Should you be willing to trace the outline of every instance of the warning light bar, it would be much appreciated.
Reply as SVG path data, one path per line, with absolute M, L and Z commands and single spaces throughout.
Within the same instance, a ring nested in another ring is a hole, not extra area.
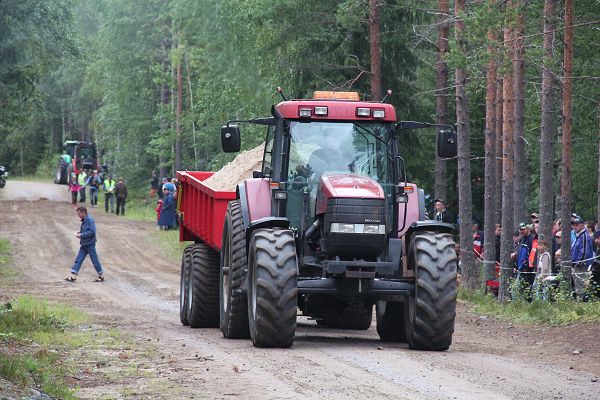
M 325 91 L 315 91 L 313 98 L 315 100 L 343 100 L 360 101 L 360 98 L 358 92 L 347 92 Z

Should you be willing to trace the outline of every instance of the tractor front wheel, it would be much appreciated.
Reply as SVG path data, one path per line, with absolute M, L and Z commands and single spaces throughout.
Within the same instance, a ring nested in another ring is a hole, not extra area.
M 187 294 L 188 310 L 187 319 L 190 327 L 195 328 L 213 328 L 219 326 L 219 259 L 218 254 L 204 243 L 200 243 L 192 246 L 188 288 Z
M 442 351 L 448 349 L 452 341 L 456 311 L 457 283 L 457 260 L 453 238 L 451 234 L 426 231 L 415 233 L 411 238 L 408 251 L 408 263 L 415 271 L 415 287 L 414 294 L 408 297 L 406 336 L 410 349 Z
M 248 277 L 249 281 L 248 304 L 248 310 L 250 334 L 254 347 L 288 347 L 292 345 L 295 337 L 298 293 L 297 282 L 297 263 L 295 243 L 293 234 L 290 230 L 268 229 L 258 229 L 253 233 L 249 246 Z

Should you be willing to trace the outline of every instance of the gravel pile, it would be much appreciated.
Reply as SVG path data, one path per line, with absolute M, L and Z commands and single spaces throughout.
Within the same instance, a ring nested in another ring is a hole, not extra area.
M 248 178 L 252 178 L 253 171 L 257 170 L 261 170 L 264 148 L 264 144 L 262 144 L 253 149 L 241 152 L 235 159 L 226 165 L 220 170 L 204 181 L 205 184 L 211 188 L 218 191 L 235 191 L 237 184 Z

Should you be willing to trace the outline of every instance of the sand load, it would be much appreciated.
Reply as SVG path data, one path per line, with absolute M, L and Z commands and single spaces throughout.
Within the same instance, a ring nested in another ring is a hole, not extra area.
M 264 143 L 250 150 L 244 151 L 237 155 L 234 160 L 227 164 L 213 175 L 204 181 L 206 185 L 215 190 L 222 191 L 235 191 L 237 184 L 248 178 L 252 178 L 253 171 L 257 170 L 261 170 L 264 148 Z

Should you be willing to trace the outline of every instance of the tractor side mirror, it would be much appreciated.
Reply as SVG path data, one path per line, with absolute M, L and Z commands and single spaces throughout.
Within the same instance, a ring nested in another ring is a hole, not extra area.
M 241 140 L 239 126 L 235 125 L 231 125 L 229 126 L 223 126 L 221 129 L 221 142 L 223 151 L 227 153 L 239 152 L 241 145 Z
M 455 129 L 441 129 L 438 135 L 437 142 L 437 152 L 439 157 L 444 158 L 452 158 L 457 156 L 457 134 Z

